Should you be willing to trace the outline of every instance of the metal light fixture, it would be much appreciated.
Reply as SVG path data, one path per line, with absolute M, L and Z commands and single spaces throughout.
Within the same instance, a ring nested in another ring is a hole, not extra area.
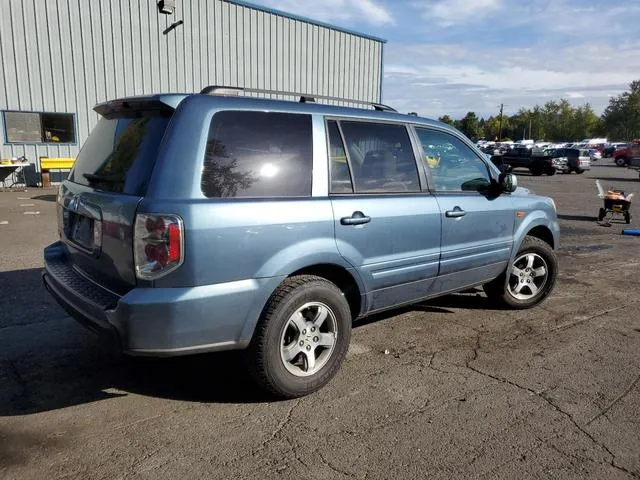
M 174 13 L 176 0 L 159 0 L 157 4 L 160 13 L 162 14 L 171 15 Z

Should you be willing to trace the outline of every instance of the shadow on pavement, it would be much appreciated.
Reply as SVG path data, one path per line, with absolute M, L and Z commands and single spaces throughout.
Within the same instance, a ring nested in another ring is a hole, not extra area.
M 455 313 L 450 309 L 454 308 L 476 310 L 505 310 L 502 306 L 494 304 L 482 293 L 483 289 L 479 287 L 467 290 L 467 291 L 436 298 L 416 304 L 375 314 L 358 321 L 353 327 L 356 328 L 374 323 L 383 321 L 405 313 L 414 312 L 421 312 L 439 314 L 448 314 Z
M 452 311 L 427 304 L 416 304 L 411 306 L 402 307 L 382 312 L 368 316 L 360 320 L 353 324 L 353 328 L 357 328 L 376 323 L 381 322 L 402 314 L 419 311 L 428 313 L 447 314 L 453 313 Z
M 0 294 L 0 402 L 0 417 L 29 414 L 68 407 L 126 395 L 130 393 L 182 400 L 217 403 L 250 403 L 272 400 L 255 386 L 245 369 L 240 351 L 165 359 L 132 358 L 123 356 L 110 349 L 106 343 L 68 317 L 43 288 L 40 268 L 17 271 L 0 272 L 0 284 L 3 288 Z
M 564 220 L 578 221 L 593 222 L 597 220 L 598 219 L 594 216 L 582 215 L 574 215 L 558 214 L 558 218 Z
M 63 312 L 42 286 L 40 268 L 0 273 L 0 285 L 6 286 L 0 298 L 0 381 L 0 417 L 30 414 L 134 394 L 179 400 L 216 403 L 253 403 L 273 400 L 255 386 L 245 368 L 243 352 L 229 352 L 163 359 L 126 357 L 112 350 L 108 343 L 83 328 Z M 384 320 L 405 312 L 418 311 L 440 314 L 452 313 L 450 308 L 491 309 L 490 301 L 481 295 L 457 294 L 372 316 L 356 324 L 356 327 Z
M 472 291 L 463 293 L 447 295 L 439 298 L 433 299 L 424 305 L 445 309 L 454 308 L 473 310 L 500 311 L 506 309 L 501 305 L 493 302 L 483 294 L 481 294 L 483 288 L 479 288 Z
M 51 202 L 55 202 L 56 200 L 56 195 L 54 194 L 47 194 L 43 195 L 38 195 L 30 198 L 34 200 L 39 200 Z

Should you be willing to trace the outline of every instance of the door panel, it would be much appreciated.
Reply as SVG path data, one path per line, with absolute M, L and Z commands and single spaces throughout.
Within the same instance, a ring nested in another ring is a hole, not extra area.
M 486 162 L 465 142 L 448 132 L 426 128 L 415 128 L 423 154 L 424 165 L 441 209 L 442 230 L 439 278 L 433 288 L 439 292 L 452 291 L 493 279 L 499 275 L 507 266 L 513 246 L 515 211 L 511 195 L 488 195 L 492 179 Z
M 441 229 L 440 210 L 435 198 L 425 193 L 412 196 L 386 197 L 342 197 L 332 198 L 338 249 L 343 257 L 359 271 L 369 293 L 369 310 L 376 310 L 428 296 L 438 271 Z M 353 217 L 354 212 L 361 212 L 372 220 L 360 225 L 345 225 L 342 219 Z
M 345 259 L 358 270 L 366 286 L 367 305 L 365 310 L 374 311 L 428 296 L 438 272 L 441 230 L 440 210 L 434 196 L 422 191 L 424 177 L 418 169 L 415 156 L 415 149 L 405 125 L 380 123 L 328 120 L 327 127 L 329 146 L 330 188 L 338 250 Z
M 513 234 L 515 215 L 512 201 L 510 196 L 501 196 L 492 200 L 480 194 L 443 194 L 437 196 L 442 212 L 442 246 L 440 270 L 440 275 L 446 275 L 467 270 L 498 264 L 504 264 L 508 262 L 513 244 Z M 464 212 L 464 216 L 454 217 L 447 216 L 447 212 L 453 212 L 457 210 Z

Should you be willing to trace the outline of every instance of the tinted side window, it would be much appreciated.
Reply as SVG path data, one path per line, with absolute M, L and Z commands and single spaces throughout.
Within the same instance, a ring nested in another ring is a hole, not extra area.
M 421 128 L 415 128 L 422 145 L 424 160 L 437 191 L 485 191 L 492 181 L 486 164 L 464 143 L 452 135 L 439 131 Z
M 336 121 L 331 120 L 327 122 L 327 128 L 329 143 L 330 173 L 331 180 L 330 187 L 330 193 L 353 193 L 353 189 L 351 175 L 346 154 L 338 125 Z
M 202 191 L 206 197 L 304 197 L 311 195 L 312 173 L 312 123 L 310 115 L 279 113 L 236 111 L 226 111 L 215 114 L 210 127 L 201 182 Z
M 355 184 L 355 193 L 397 193 L 420 192 L 420 185 L 416 162 L 409 136 L 406 127 L 402 125 L 380 124 L 365 122 L 354 122 L 346 121 L 341 124 L 350 159 L 350 163 Z

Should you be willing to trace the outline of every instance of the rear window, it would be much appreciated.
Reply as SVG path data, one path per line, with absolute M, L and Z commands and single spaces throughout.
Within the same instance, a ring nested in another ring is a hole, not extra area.
M 83 146 L 76 160 L 69 178 L 72 182 L 92 187 L 98 190 L 133 195 L 144 195 L 156 160 L 157 152 L 170 118 L 169 114 L 124 117 L 100 120 Z
M 284 197 L 307 197 L 311 195 L 312 171 L 312 123 L 310 115 L 281 113 L 238 111 L 223 111 L 214 115 L 209 132 L 201 183 L 202 192 L 208 198 L 233 197 L 251 197 L 255 198 Z

